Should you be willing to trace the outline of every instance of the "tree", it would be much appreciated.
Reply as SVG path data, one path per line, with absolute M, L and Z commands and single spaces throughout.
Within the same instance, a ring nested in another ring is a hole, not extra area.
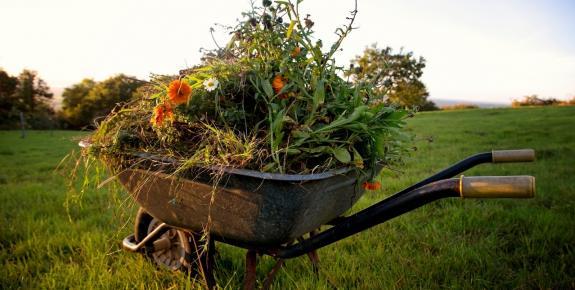
M 14 103 L 13 97 L 15 91 L 18 84 L 18 78 L 8 75 L 4 70 L 0 69 L 0 111 L 2 115 L 4 115 L 11 111 Z
M 22 112 L 26 116 L 26 120 L 29 126 L 33 128 L 38 129 L 53 127 L 53 116 L 54 112 L 50 104 L 52 94 L 45 81 L 41 79 L 35 71 L 27 70 L 23 70 L 17 78 L 9 75 L 4 71 L 0 69 L 0 117 L 1 127 L 7 129 L 11 129 L 16 127 L 19 121 L 19 113 Z
M 37 72 L 29 70 L 23 70 L 18 77 L 18 84 L 14 93 L 17 100 L 17 106 L 19 110 L 30 113 L 32 112 L 36 112 L 37 107 L 43 109 L 50 108 L 49 103 L 50 100 L 53 96 L 44 80 L 43 80 L 37 76 Z
M 61 117 L 69 127 L 78 129 L 87 126 L 92 125 L 95 118 L 106 115 L 119 103 L 128 101 L 138 95 L 138 90 L 144 83 L 144 82 L 128 76 L 121 74 L 100 82 L 96 82 L 90 79 L 85 79 L 79 83 L 65 89 L 63 93 L 63 103 Z
M 61 118 L 70 126 L 74 128 L 79 128 L 89 124 L 89 120 L 86 119 L 93 117 L 93 113 L 89 112 L 91 106 L 87 103 L 91 103 L 87 98 L 91 90 L 95 87 L 97 83 L 91 79 L 85 79 L 80 82 L 64 90 L 62 94 L 62 103 Z
M 18 78 L 8 75 L 5 71 L 0 69 L 0 128 L 7 129 L 11 127 L 14 122 L 14 117 L 16 114 L 14 110 L 14 98 L 13 98 L 16 87 L 18 83 Z
M 434 103 L 427 99 L 429 95 L 425 86 L 420 79 L 423 73 L 425 66 L 425 59 L 421 57 L 415 58 L 412 52 L 405 53 L 401 49 L 397 54 L 389 47 L 379 50 L 375 44 L 365 49 L 363 55 L 357 57 L 350 63 L 350 69 L 345 72 L 345 75 L 351 77 L 354 82 L 369 82 L 374 84 L 382 101 L 400 106 L 409 107 L 415 107 L 421 110 L 436 110 L 437 108 Z

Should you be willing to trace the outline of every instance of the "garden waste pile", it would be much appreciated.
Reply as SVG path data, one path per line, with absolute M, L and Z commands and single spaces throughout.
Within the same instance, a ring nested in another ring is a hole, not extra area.
M 300 1 L 263 1 L 263 5 L 245 13 L 235 27 L 230 27 L 230 39 L 226 46 L 205 53 L 199 65 L 181 71 L 175 76 L 153 76 L 142 97 L 116 108 L 102 121 L 90 139 L 91 147 L 87 151 L 90 155 L 121 163 L 125 156 L 138 152 L 175 159 L 185 168 L 215 166 L 249 169 L 265 172 L 292 174 L 317 173 L 344 167 L 368 170 L 377 164 L 392 165 L 404 155 L 408 137 L 401 129 L 409 112 L 385 104 L 385 95 L 378 95 L 371 82 L 359 82 L 343 77 L 344 68 L 335 64 L 334 54 L 351 31 L 357 10 L 352 11 L 345 25 L 336 29 L 335 41 L 326 49 L 322 41 L 314 38 L 314 23 L 309 15 L 302 17 L 299 12 Z

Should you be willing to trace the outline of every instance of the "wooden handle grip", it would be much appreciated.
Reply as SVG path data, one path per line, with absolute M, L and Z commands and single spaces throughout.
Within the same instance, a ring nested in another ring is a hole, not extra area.
M 535 194 L 535 178 L 532 176 L 489 176 L 467 177 L 461 176 L 460 181 L 460 196 L 466 198 L 532 198 Z
M 492 151 L 492 162 L 495 163 L 520 162 L 531 162 L 535 160 L 535 151 L 532 149 L 522 149 L 518 150 L 496 150 Z

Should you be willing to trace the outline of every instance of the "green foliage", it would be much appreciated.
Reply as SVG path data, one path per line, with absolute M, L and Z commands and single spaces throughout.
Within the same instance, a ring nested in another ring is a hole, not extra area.
M 18 83 L 18 78 L 8 75 L 4 70 L 0 70 L 0 124 L 2 124 L 2 127 L 9 127 L 9 124 L 13 122 L 14 117 L 10 115 L 16 114 L 16 110 L 15 105 L 17 101 L 14 94 L 16 90 Z
M 225 134 L 237 134 L 236 140 L 257 140 L 257 150 L 252 150 L 253 155 L 233 161 L 227 160 L 228 165 L 281 173 L 303 173 L 345 166 L 372 166 L 375 162 L 394 163 L 403 155 L 405 137 L 400 129 L 408 112 L 374 102 L 378 96 L 371 84 L 363 82 L 352 84 L 341 78 L 342 69 L 336 65 L 333 56 L 346 36 L 352 31 L 356 10 L 352 11 L 348 24 L 336 30 L 337 40 L 329 49 L 324 49 L 321 40 L 313 40 L 313 22 L 308 16 L 304 18 L 299 13 L 299 1 L 275 1 L 243 14 L 244 19 L 229 31 L 232 37 L 225 47 L 205 54 L 202 65 L 182 72 L 179 79 L 193 91 L 187 103 L 174 102 L 170 87 L 175 84 L 174 79 L 156 78 L 147 98 L 126 107 L 123 112 L 111 115 L 102 124 L 93 140 L 97 145 L 108 149 L 119 132 L 128 131 L 140 140 L 137 146 L 125 147 L 120 151 L 106 150 L 115 154 L 136 150 L 173 155 L 188 159 L 188 163 L 201 164 L 206 162 L 195 154 L 204 150 L 208 144 L 188 141 L 198 137 L 199 132 L 211 131 L 215 128 Z M 218 86 L 212 90 L 204 84 L 217 79 Z M 165 123 L 164 119 L 175 119 Z
M 2 109 L 9 108 L 8 106 L 12 106 L 14 101 L 9 100 L 13 98 L 18 84 L 18 78 L 8 75 L 4 70 L 0 69 L 0 95 L 1 107 Z
M 69 128 L 74 128 L 78 129 L 89 126 L 94 125 L 94 119 L 98 117 L 102 117 L 107 115 L 119 104 L 141 96 L 141 94 L 138 90 L 143 84 L 143 82 L 131 77 L 120 74 L 100 82 L 96 82 L 90 79 L 86 79 L 65 89 L 63 95 L 62 110 L 59 117 L 66 123 Z
M 73 85 L 65 89 L 62 94 L 62 109 L 60 113 L 62 119 L 63 119 L 74 127 L 81 127 L 90 123 L 85 116 L 93 116 L 89 111 L 89 105 L 84 105 L 87 101 L 87 97 L 90 92 L 95 86 L 96 82 L 90 79 L 85 79 L 78 83 Z
M 49 92 L 49 88 L 45 82 L 40 78 L 37 75 L 36 71 L 23 70 L 18 77 L 18 85 L 15 91 L 15 96 L 19 101 L 16 105 L 18 109 L 27 112 L 34 112 L 36 108 L 47 104 L 48 100 L 54 96 Z
M 365 49 L 363 55 L 356 57 L 352 62 L 349 69 L 345 73 L 345 75 L 352 78 L 355 83 L 370 83 L 375 86 L 380 102 L 384 102 L 398 106 L 403 107 L 415 108 L 423 111 L 438 110 L 434 103 L 427 99 L 428 95 L 427 89 L 420 79 L 423 73 L 425 66 L 425 59 L 421 57 L 415 58 L 412 52 L 405 53 L 401 49 L 397 54 L 389 47 L 379 50 L 375 44 L 370 47 Z
M 54 112 L 51 106 L 50 101 L 53 96 L 44 80 L 41 79 L 35 71 L 27 70 L 23 70 L 18 77 L 9 76 L 6 72 L 0 69 L 0 128 L 9 129 L 14 129 L 19 127 L 19 116 L 20 112 L 24 113 L 26 121 L 28 127 L 39 129 L 52 128 L 54 125 Z

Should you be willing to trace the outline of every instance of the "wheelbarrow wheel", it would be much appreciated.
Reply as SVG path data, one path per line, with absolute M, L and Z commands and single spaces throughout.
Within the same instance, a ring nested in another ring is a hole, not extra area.
M 168 269 L 189 272 L 192 259 L 192 250 L 187 236 L 185 232 L 177 229 L 170 228 L 158 238 L 145 245 L 143 254 L 157 265 Z M 141 207 L 137 214 L 135 222 L 135 238 L 137 242 L 141 241 L 157 227 L 162 223 L 150 215 Z

